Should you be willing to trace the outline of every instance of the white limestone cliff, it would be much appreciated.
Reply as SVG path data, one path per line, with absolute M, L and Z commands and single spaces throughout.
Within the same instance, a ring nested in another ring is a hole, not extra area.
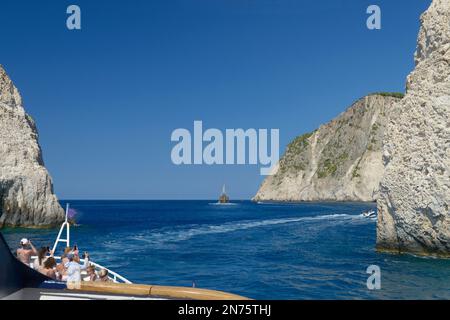
M 54 225 L 64 220 L 64 211 L 59 204 L 53 192 L 52 181 L 43 163 L 42 155 L 38 140 L 38 136 L 35 124 L 31 117 L 27 115 L 22 105 L 22 100 L 19 92 L 10 79 L 0 64 L 0 227 L 9 226 L 37 227 Z
M 450 0 L 433 0 L 431 5 L 421 18 L 421 26 L 415 58 L 416 62 L 415 70 L 407 78 L 407 93 L 403 100 L 395 106 L 385 133 L 383 156 L 385 167 L 385 172 L 381 183 L 378 204 L 377 247 L 380 251 L 409 252 L 419 254 L 433 254 L 450 256 L 450 86 Z
M 372 201 L 376 199 L 380 181 L 383 174 L 382 151 L 382 142 L 385 126 L 392 106 L 400 100 L 399 94 L 373 94 L 360 99 L 339 116 L 327 124 L 322 126 L 313 133 L 304 135 L 297 138 L 289 145 L 285 153 L 279 162 L 274 175 L 267 177 L 253 199 L 254 201 Z

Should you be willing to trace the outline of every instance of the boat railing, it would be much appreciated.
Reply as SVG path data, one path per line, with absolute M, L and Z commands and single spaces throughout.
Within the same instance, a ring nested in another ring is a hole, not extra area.
M 65 213 L 65 220 L 61 226 L 55 242 L 52 249 L 53 254 L 55 252 L 59 243 L 64 243 L 66 248 L 70 247 L 70 231 L 69 212 L 70 206 L 67 202 Z M 104 269 L 108 271 L 108 278 L 116 283 L 124 283 L 131 284 L 132 282 L 121 276 L 115 272 L 92 261 L 89 261 L 90 265 L 94 266 L 97 270 L 100 269 Z M 61 261 L 61 257 L 54 256 L 55 260 Z M 64 234 L 64 228 L 66 232 L 66 237 L 65 239 L 61 236 Z M 37 257 L 35 256 L 31 258 L 33 262 Z M 80 259 L 80 263 L 84 263 L 84 259 Z M 85 273 L 82 272 L 82 275 L 85 275 Z
M 88 261 L 89 265 L 94 266 L 97 272 L 98 271 L 102 269 L 108 271 L 108 278 L 114 282 L 117 283 L 121 283 L 132 284 L 132 282 L 115 272 L 101 265 L 90 260 Z M 58 262 L 62 261 L 60 256 L 53 256 L 53 258 Z M 33 263 L 35 259 L 37 259 L 37 256 L 32 256 L 31 259 Z M 85 261 L 84 259 L 80 259 L 80 264 L 83 265 Z M 84 276 L 87 274 L 83 273 L 81 274 Z
M 97 269 L 104 269 L 108 271 L 108 276 L 113 282 L 118 283 L 123 283 L 132 284 L 132 282 L 115 272 L 99 264 L 92 261 L 89 261 L 90 265 L 94 266 Z M 80 262 L 84 263 L 84 259 L 80 259 Z

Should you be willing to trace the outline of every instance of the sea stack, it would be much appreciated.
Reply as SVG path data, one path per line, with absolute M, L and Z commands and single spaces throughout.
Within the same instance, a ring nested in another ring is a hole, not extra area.
M 41 149 L 38 143 L 38 135 L 34 121 L 25 111 L 22 104 L 22 99 L 19 92 L 0 64 L 0 227 L 45 227 L 54 225 L 64 220 L 64 212 L 53 192 L 52 180 L 44 166 Z
M 416 68 L 407 78 L 407 93 L 403 100 L 395 105 L 385 134 L 383 156 L 385 171 L 380 188 L 380 196 L 378 203 L 377 248 L 383 251 L 450 256 L 450 81 L 450 0 L 434 0 L 429 8 L 421 17 L 421 25 L 415 57 Z
M 285 153 L 275 168 L 274 174 L 266 178 L 255 196 L 253 200 L 260 201 L 375 201 L 378 194 L 379 183 L 383 175 L 382 148 L 382 142 L 386 125 L 393 105 L 400 101 L 402 94 L 390 93 L 378 93 L 366 96 L 353 103 L 347 110 L 331 121 L 311 133 L 302 135 L 289 144 Z

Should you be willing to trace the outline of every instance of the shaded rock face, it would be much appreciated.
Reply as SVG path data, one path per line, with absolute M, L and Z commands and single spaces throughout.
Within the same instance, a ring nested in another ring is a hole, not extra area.
M 421 26 L 416 54 L 416 67 L 407 80 L 407 93 L 404 99 L 394 107 L 392 116 L 386 130 L 383 155 L 385 167 L 385 173 L 381 183 L 378 204 L 377 247 L 380 251 L 409 252 L 420 254 L 433 254 L 450 256 L 450 105 L 450 0 L 434 0 L 429 9 L 421 16 Z
M 382 142 L 385 128 L 390 111 L 393 105 L 401 99 L 390 95 L 375 94 L 360 99 L 347 110 L 329 123 L 320 127 L 315 132 L 298 137 L 289 146 L 275 169 L 275 174 L 266 178 L 253 200 L 261 201 L 372 201 L 376 199 L 380 181 L 383 174 L 382 151 Z
M 31 117 L 24 112 L 21 96 L 1 65 L 0 66 L 0 227 L 11 226 L 37 227 L 54 225 L 64 220 L 64 211 L 59 204 L 53 192 L 52 181 L 43 163 L 41 150 L 39 145 L 37 132 L 35 124 Z

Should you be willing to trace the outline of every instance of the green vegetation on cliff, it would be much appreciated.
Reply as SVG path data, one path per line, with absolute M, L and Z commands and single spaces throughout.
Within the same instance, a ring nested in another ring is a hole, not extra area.
M 314 131 L 310 133 L 307 133 L 299 136 L 292 141 L 287 147 L 286 152 L 282 159 L 281 158 L 280 164 L 279 173 L 284 173 L 288 170 L 299 171 L 304 170 L 308 165 L 307 159 L 301 157 L 302 153 L 309 145 L 309 138 L 313 135 Z
M 396 92 L 376 92 L 369 95 L 379 95 L 385 97 L 390 97 L 402 99 L 405 95 L 404 93 Z

